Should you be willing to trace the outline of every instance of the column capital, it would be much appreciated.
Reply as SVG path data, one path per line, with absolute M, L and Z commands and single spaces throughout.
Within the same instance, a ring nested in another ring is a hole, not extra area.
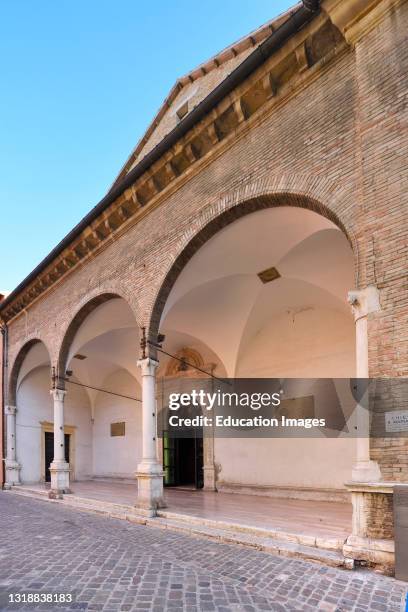
M 155 371 L 157 367 L 159 364 L 159 362 L 149 357 L 145 358 L 137 361 L 137 366 L 141 368 L 142 376 L 153 376 L 155 375 Z
M 64 401 L 65 393 L 66 395 L 66 390 L 56 388 L 50 390 L 50 394 L 53 396 L 54 400 L 60 401 Z
M 5 408 L 5 415 L 15 415 L 17 411 L 16 407 L 11 405 L 6 405 Z
M 371 313 L 377 312 L 381 309 L 379 296 L 379 292 L 376 286 L 371 285 L 361 290 L 353 290 L 348 292 L 348 302 L 351 306 L 356 323 L 359 319 L 366 317 Z

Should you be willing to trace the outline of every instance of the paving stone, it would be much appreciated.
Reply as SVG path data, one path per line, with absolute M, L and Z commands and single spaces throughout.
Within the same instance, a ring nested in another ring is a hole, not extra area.
M 256 550 L 122 521 L 61 506 L 56 507 L 35 499 L 0 492 L 0 528 L 7 537 L 2 539 L 0 554 L 0 610 L 50 611 L 59 610 L 81 610 L 111 612 L 127 612 L 136 611 L 162 612 L 168 610 L 187 612 L 250 612 L 255 611 L 290 612 L 322 610 L 328 612 L 386 612 L 400 612 L 408 585 L 366 570 L 352 571 L 326 567 L 304 560 L 292 559 Z M 8 594 L 29 591 L 52 593 L 72 592 L 74 602 L 53 608 L 40 604 L 7 606 Z

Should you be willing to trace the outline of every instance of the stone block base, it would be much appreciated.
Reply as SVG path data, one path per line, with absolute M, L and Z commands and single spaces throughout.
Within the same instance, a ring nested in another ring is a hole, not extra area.
M 388 575 L 393 575 L 395 567 L 395 554 L 393 512 L 393 490 L 396 483 L 387 482 L 371 483 L 350 483 L 346 484 L 347 489 L 352 493 L 353 515 L 352 535 L 348 538 L 343 550 L 344 556 L 367 564 Z
M 21 484 L 20 479 L 20 474 L 21 466 L 16 462 L 11 462 L 6 460 L 5 465 L 5 475 L 6 481 L 3 488 L 8 489 L 12 486 Z
M 138 508 L 155 512 L 157 509 L 166 507 L 163 494 L 163 472 L 151 474 L 144 472 L 137 472 L 138 490 L 138 497 L 135 506 Z
M 70 469 L 68 463 L 57 463 L 53 462 L 50 467 L 51 481 L 51 489 L 49 495 L 50 498 L 60 498 L 62 494 L 66 494 L 71 493 L 70 486 Z
M 216 482 L 215 465 L 207 466 L 204 465 L 203 469 L 204 479 L 204 484 L 203 489 L 207 491 L 217 491 Z
M 363 562 L 381 572 L 387 575 L 394 575 L 395 561 L 395 546 L 393 540 L 367 538 L 350 535 L 343 548 L 343 554 L 346 559 L 352 559 L 358 562 Z

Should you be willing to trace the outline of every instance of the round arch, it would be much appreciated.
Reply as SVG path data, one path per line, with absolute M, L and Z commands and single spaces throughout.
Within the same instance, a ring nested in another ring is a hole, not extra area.
M 70 348 L 77 332 L 88 316 L 99 306 L 113 299 L 120 299 L 124 301 L 132 312 L 135 320 L 135 325 L 139 330 L 139 324 L 132 308 L 127 299 L 117 292 L 104 292 L 91 297 L 80 306 L 68 325 L 63 335 L 58 353 L 57 366 L 57 371 L 59 375 L 65 372 L 67 364 Z M 59 380 L 59 386 L 64 389 L 64 381 Z
M 20 349 L 15 359 L 10 372 L 8 387 L 8 401 L 9 405 L 16 406 L 18 377 L 23 363 L 29 352 L 35 345 L 42 344 L 50 357 L 50 352 L 44 341 L 38 338 L 33 338 L 25 343 Z
M 148 327 L 148 338 L 153 342 L 157 341 L 161 317 L 168 297 L 179 275 L 190 260 L 205 243 L 221 230 L 235 221 L 250 214 L 264 209 L 282 206 L 288 206 L 306 209 L 321 215 L 336 225 L 346 237 L 356 258 L 357 247 L 354 238 L 334 211 L 311 196 L 292 192 L 263 193 L 248 199 L 242 199 L 242 194 L 238 191 L 233 198 L 223 200 L 206 215 L 199 229 L 195 226 L 195 232 L 189 229 L 178 243 L 177 252 L 171 254 L 171 262 L 162 282 L 153 300 Z M 152 354 L 156 353 L 153 348 Z

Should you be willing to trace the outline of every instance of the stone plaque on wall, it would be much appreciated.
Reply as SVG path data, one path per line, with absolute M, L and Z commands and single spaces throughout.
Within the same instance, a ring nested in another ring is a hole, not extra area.
M 404 432 L 408 431 L 408 410 L 400 410 L 399 411 L 389 412 L 385 413 L 386 433 L 397 432 Z
M 115 423 L 111 423 L 111 427 L 110 425 L 111 431 L 111 437 L 120 436 L 125 436 L 125 422 L 117 422 Z

